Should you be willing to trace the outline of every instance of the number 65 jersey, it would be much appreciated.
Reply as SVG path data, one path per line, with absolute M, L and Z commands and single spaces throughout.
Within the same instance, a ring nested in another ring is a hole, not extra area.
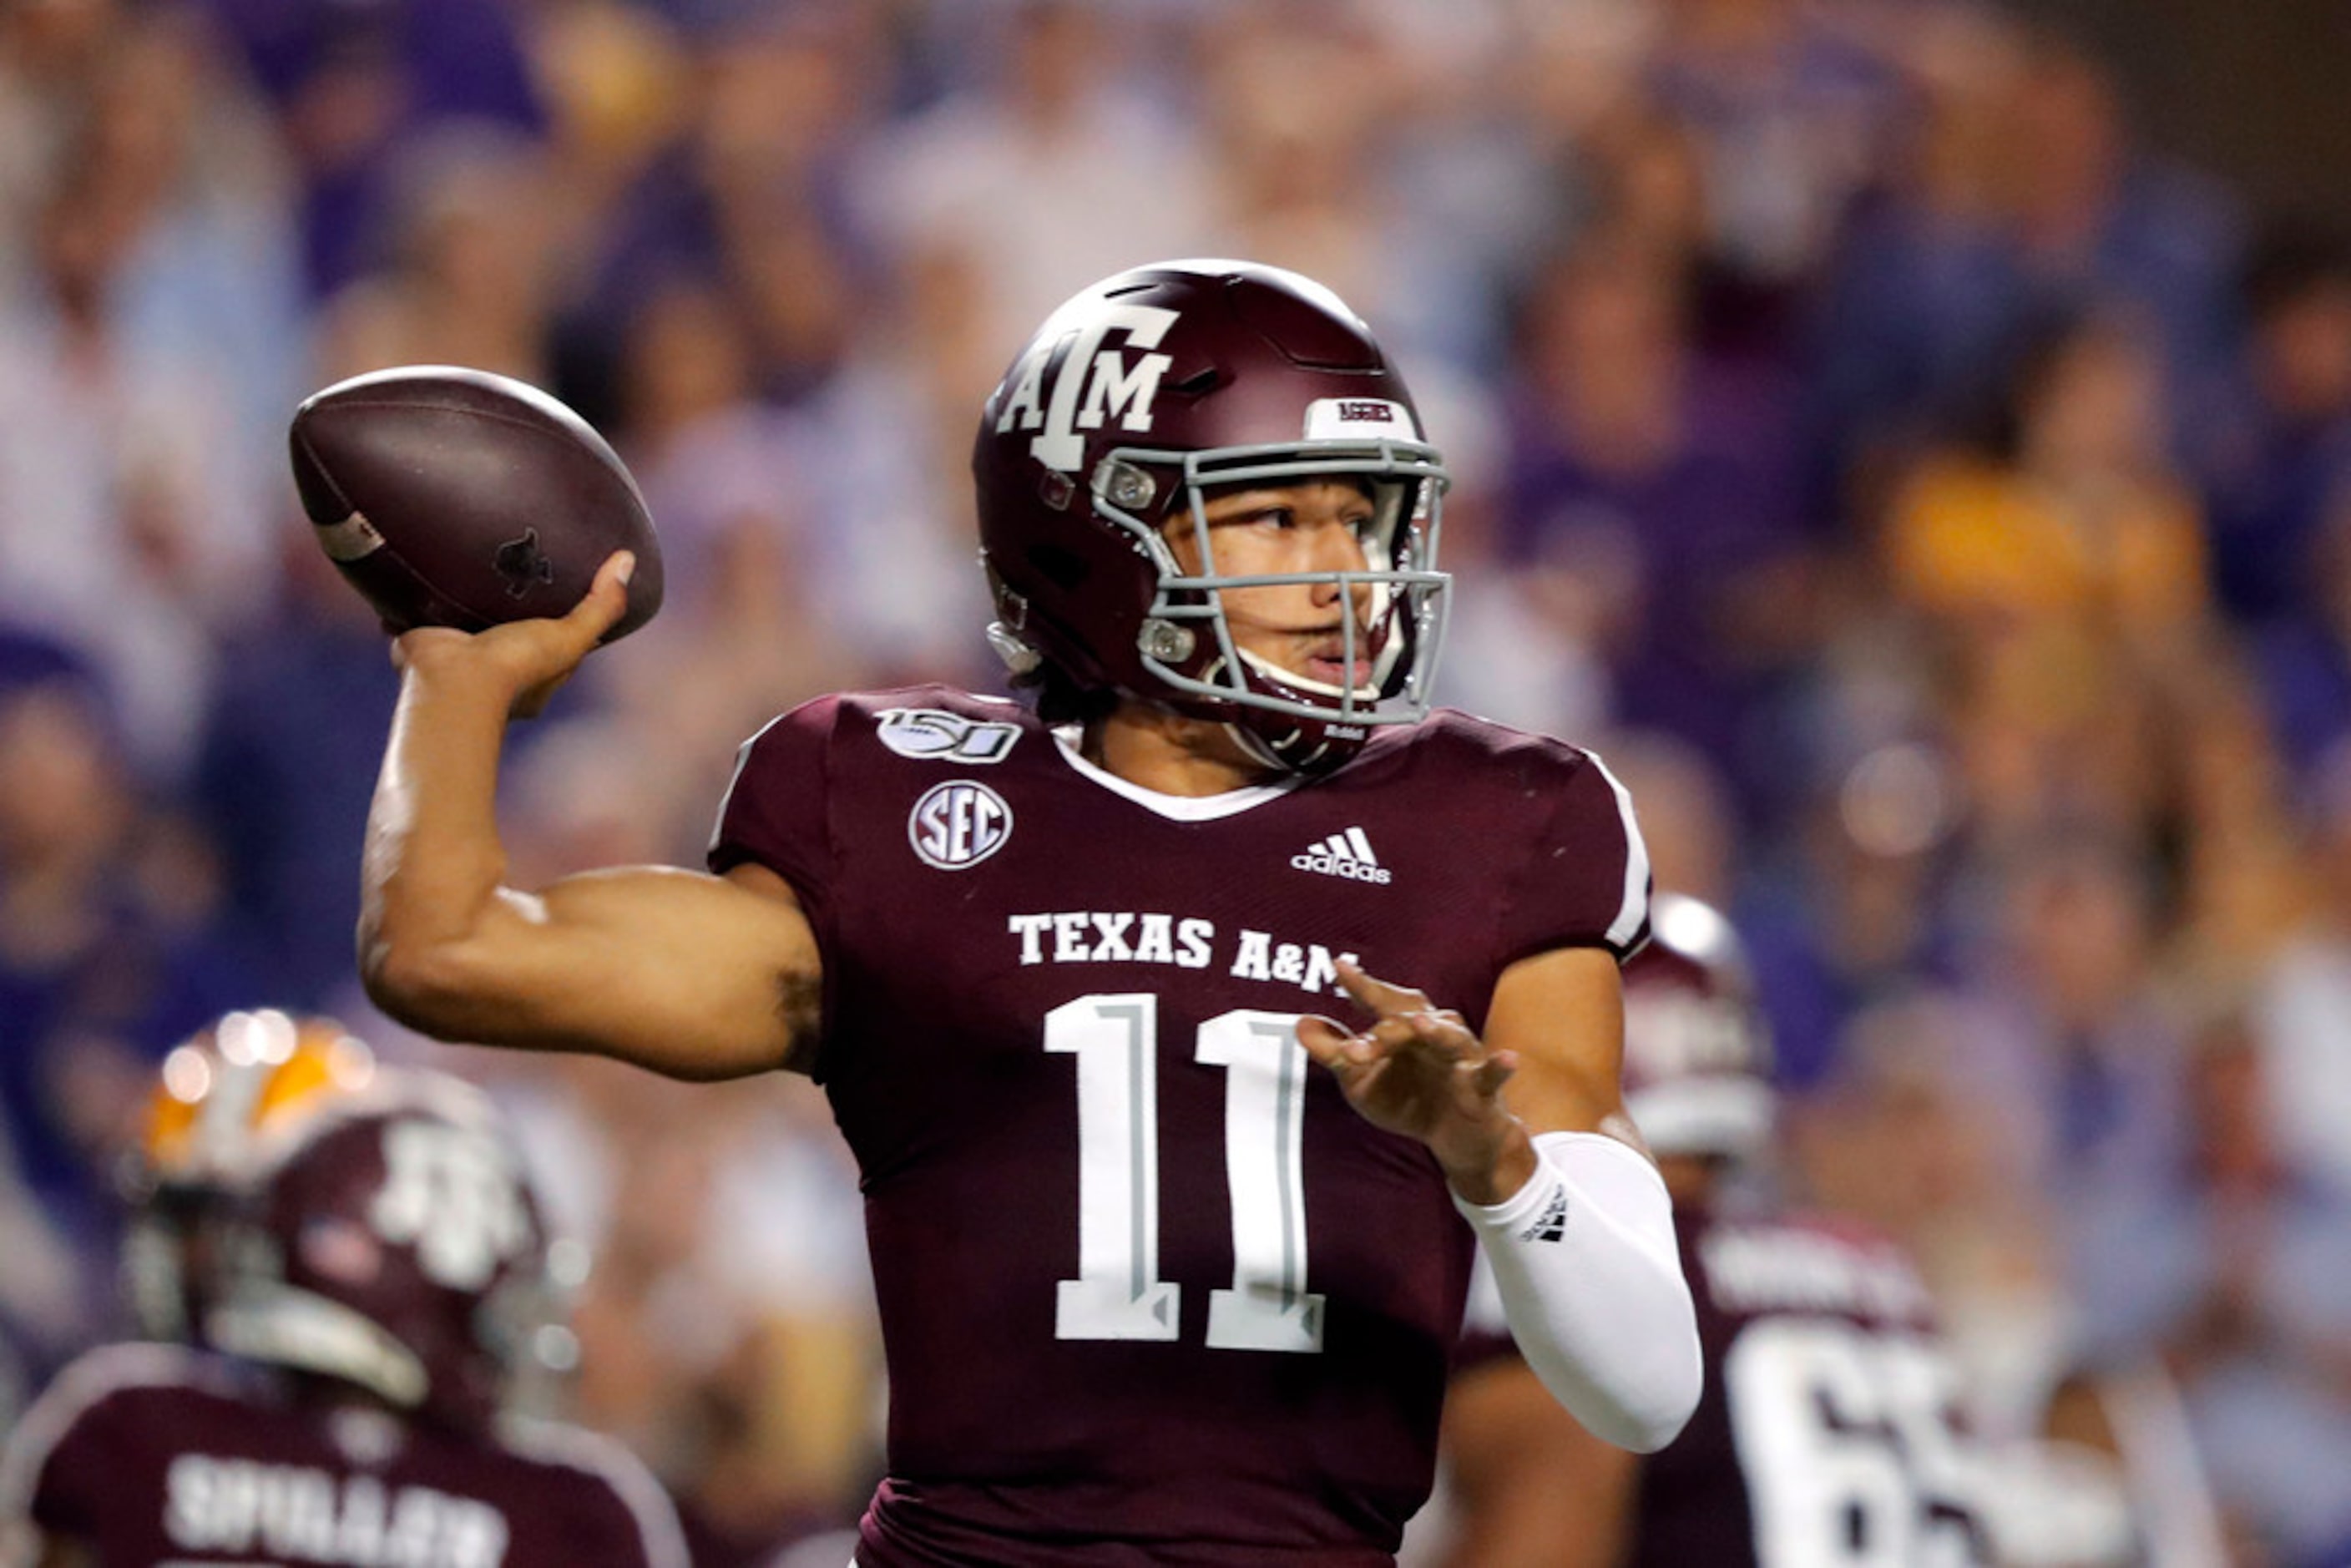
M 863 1524 L 862 1568 L 943 1564 L 1385 1564 L 1430 1487 L 1441 1401 L 1474 1247 L 1425 1147 L 1364 1123 L 1294 1039 L 1301 1014 L 1353 1015 L 1335 976 L 1343 958 L 1481 1021 L 1499 975 L 1519 958 L 1572 945 L 1626 953 L 1646 936 L 1648 866 L 1625 792 L 1588 752 L 1448 713 L 1376 738 L 1343 769 L 1199 800 L 1166 798 L 1115 779 L 1016 706 L 932 687 L 818 700 L 779 718 L 745 747 L 709 854 L 714 871 L 757 861 L 789 881 L 819 936 L 824 967 L 824 1036 L 815 1070 L 859 1164 L 891 1385 L 889 1473 Z
M 1676 1216 L 1685 1273 L 1692 1286 L 1705 1359 L 1706 1390 L 1689 1425 L 1671 1446 L 1640 1461 L 1623 1520 L 1625 1568 L 1974 1568 L 1995 1560 L 1986 1516 L 1984 1451 L 1965 1427 L 1963 1396 L 1924 1284 L 1898 1246 L 1855 1221 L 1771 1210 L 1718 1215 L 1699 1206 Z M 1497 1298 L 1480 1282 L 1458 1370 L 1467 1375 L 1517 1359 Z

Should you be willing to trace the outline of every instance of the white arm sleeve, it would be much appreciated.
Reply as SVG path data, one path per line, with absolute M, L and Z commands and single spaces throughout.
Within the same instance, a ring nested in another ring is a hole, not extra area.
M 1659 1172 L 1641 1152 L 1613 1137 L 1592 1133 L 1547 1133 L 1533 1138 L 1538 1170 L 1522 1189 L 1501 1204 L 1487 1207 L 1454 1200 L 1480 1237 L 1513 1338 L 1544 1386 L 1595 1436 L 1635 1452 L 1654 1452 L 1676 1437 L 1695 1409 L 1702 1387 L 1702 1359 L 1692 1298 L 1681 1270 L 1669 1196 Z

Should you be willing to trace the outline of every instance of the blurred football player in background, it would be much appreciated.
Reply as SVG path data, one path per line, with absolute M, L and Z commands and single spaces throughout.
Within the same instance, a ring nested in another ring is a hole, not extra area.
M 166 1182 L 205 1195 L 143 1218 L 151 1274 L 138 1288 L 168 1326 L 193 1329 L 206 1346 L 126 1343 L 94 1350 L 64 1370 L 24 1417 L 0 1458 L 0 1563 L 40 1568 L 146 1568 L 196 1560 L 448 1568 L 685 1568 L 675 1515 L 657 1482 L 623 1449 L 590 1433 L 507 1411 L 509 1386 L 545 1335 L 561 1336 L 547 1237 L 507 1131 L 485 1095 L 445 1074 L 368 1067 L 363 1049 L 329 1028 L 254 1012 L 232 1015 L 177 1061 L 179 1082 L 143 1162 Z M 238 1102 L 246 1091 L 280 1102 L 267 1115 Z M 233 1174 L 214 1158 L 240 1144 L 245 1151 Z M 210 1147 L 201 1182 L 191 1179 L 196 1145 Z
M 797 1070 L 818 1077 L 860 1165 L 892 1396 L 888 1471 L 862 1525 L 862 1568 L 1183 1562 L 1381 1568 L 1430 1489 L 1444 1387 L 1478 1235 L 1485 1236 L 1510 1323 L 1550 1390 L 1610 1441 L 1649 1451 L 1671 1439 L 1698 1399 L 1698 1345 L 1664 1186 L 1624 1113 L 1618 964 L 1647 930 L 1648 864 L 1626 794 L 1589 752 L 1428 706 L 1448 582 L 1434 566 L 1446 473 L 1402 382 L 1360 319 L 1319 283 L 1247 262 L 1177 262 L 1134 268 L 1071 298 L 1020 350 L 982 413 L 972 462 L 998 646 L 1035 707 L 934 686 L 821 699 L 782 716 L 744 747 L 709 853 L 710 875 L 641 866 L 510 888 L 494 806 L 503 727 L 568 676 L 619 614 L 630 561 L 616 556 L 570 616 L 401 639 L 405 683 L 369 827 L 360 956 L 371 996 L 402 1021 L 442 1039 L 598 1052 L 687 1079 Z M 1319 1017 L 1352 1001 L 1364 1023 Z
M 1675 1196 L 1685 1270 L 1692 1282 L 1706 1358 L 1706 1389 L 1687 1432 L 1673 1447 L 1644 1459 L 1593 1438 L 1543 1393 L 1496 1314 L 1475 1304 L 1445 1423 L 1451 1541 L 1443 1560 L 1458 1568 L 1618 1568 L 1622 1565 L 1795 1568 L 1867 1563 L 1924 1567 L 1992 1562 L 1980 1495 L 1980 1460 L 1962 1426 L 1955 1373 L 1938 1343 L 1930 1300 L 1909 1262 L 1894 1244 L 1851 1222 L 1790 1212 L 1765 1195 L 1759 1177 L 1774 1136 L 1769 1043 L 1736 933 L 1710 905 L 1676 894 L 1657 896 L 1652 943 L 1625 967 L 1626 1100 Z

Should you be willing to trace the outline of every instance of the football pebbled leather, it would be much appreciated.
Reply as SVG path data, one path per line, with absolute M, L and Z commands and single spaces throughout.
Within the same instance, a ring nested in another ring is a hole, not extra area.
M 602 436 L 559 400 L 520 381 L 460 366 L 409 366 L 365 373 L 319 391 L 298 406 L 288 431 L 292 474 L 318 543 L 394 634 L 426 624 L 475 632 L 504 622 L 566 613 L 584 597 L 601 563 L 618 549 L 636 553 L 626 612 L 603 639 L 611 642 L 650 621 L 662 603 L 663 570 L 654 524 L 633 478 Z

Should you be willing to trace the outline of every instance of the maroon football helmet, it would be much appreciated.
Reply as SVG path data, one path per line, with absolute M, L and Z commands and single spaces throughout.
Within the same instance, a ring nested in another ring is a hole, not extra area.
M 223 1248 L 223 1277 L 205 1326 L 210 1343 L 227 1353 L 355 1384 L 395 1406 L 459 1425 L 479 1426 L 499 1407 L 509 1379 L 537 1348 L 531 1340 L 557 1319 L 544 1224 L 512 1143 L 486 1095 L 445 1074 L 381 1070 L 370 1089 L 305 1120 L 261 1154 Z
M 1434 569 L 1446 473 L 1437 450 L 1425 442 L 1410 394 L 1362 321 L 1328 288 L 1293 273 L 1247 262 L 1186 259 L 1139 267 L 1095 284 L 1060 307 L 1021 350 L 984 408 L 973 455 L 983 557 L 999 615 L 989 638 L 1019 675 L 1047 660 L 1081 690 L 1116 690 L 1229 725 L 1262 758 L 1284 768 L 1323 770 L 1352 756 L 1374 727 L 1411 722 L 1426 714 L 1441 642 L 1447 578 Z M 1202 510 L 1207 493 L 1243 484 L 1280 484 L 1350 476 L 1367 485 L 1376 507 L 1366 570 L 1238 577 L 1218 574 Z M 1345 596 L 1367 587 L 1374 611 L 1369 627 L 1346 626 L 1345 667 L 1354 667 L 1362 635 L 1373 674 L 1368 685 L 1332 686 L 1273 666 L 1237 648 L 1220 602 L 1226 586 L 1333 582 Z M 1165 524 L 1189 509 L 1203 556 L 1197 574 L 1185 573 L 1161 535 Z
M 1685 896 L 1664 893 L 1652 904 L 1652 940 L 1624 966 L 1625 1011 L 1624 1079 L 1626 1107 L 1655 1153 L 1748 1158 L 1761 1153 L 1770 1138 L 1773 1118 L 1770 1032 L 1758 1006 L 1743 946 L 1727 920 L 1708 904 Z

